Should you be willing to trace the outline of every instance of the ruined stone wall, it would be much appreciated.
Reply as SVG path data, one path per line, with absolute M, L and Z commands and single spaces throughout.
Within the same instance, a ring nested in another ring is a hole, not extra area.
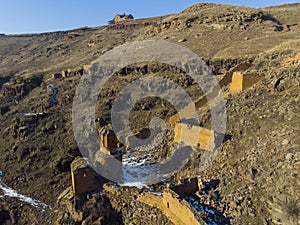
M 84 71 L 84 69 L 82 68 L 77 68 L 79 69 L 71 70 L 73 69 L 68 69 L 64 71 L 62 71 L 62 77 L 66 77 L 79 75 L 79 76 L 83 75 Z
M 114 23 L 118 23 L 126 20 L 126 18 L 124 17 L 119 16 L 121 15 L 116 15 L 114 19 L 113 20 Z
M 247 74 L 249 73 L 243 75 L 243 90 L 245 90 L 251 87 L 262 79 L 262 77 L 257 75 L 258 74 Z
M 131 20 L 135 18 L 130 14 L 128 15 L 124 14 L 124 15 L 117 14 L 114 18 L 113 20 L 109 21 L 110 24 L 114 24 L 126 21 L 127 20 Z
M 61 73 L 55 73 L 51 74 L 52 79 L 67 78 L 67 77 L 78 76 L 82 76 L 86 70 L 87 72 L 90 66 L 90 65 L 85 64 L 87 65 L 84 65 L 77 68 L 73 69 L 68 68 L 68 69 L 61 71 Z
M 238 93 L 243 91 L 251 87 L 256 83 L 262 79 L 263 78 L 255 74 L 243 74 L 239 72 L 234 72 L 232 76 L 232 82 L 230 88 L 230 93 Z
M 243 75 L 240 73 L 234 72 L 232 76 L 232 82 L 230 88 L 230 93 L 238 93 L 242 91 L 243 91 Z
M 148 128 L 144 128 L 142 129 L 130 136 L 127 136 L 125 142 L 126 146 L 136 146 L 137 143 L 136 142 L 137 139 L 146 139 L 150 137 L 152 134 L 152 137 L 154 137 L 160 133 L 167 132 L 164 130 Z
M 138 198 L 138 200 L 147 204 L 151 206 L 159 208 L 170 220 L 170 221 L 176 225 L 204 225 L 205 223 L 190 206 L 185 200 L 181 200 L 177 194 L 171 190 L 165 190 L 162 197 L 149 193 L 144 194 Z
M 165 191 L 164 193 L 163 202 L 165 210 L 165 211 L 170 218 L 170 220 L 176 224 L 179 224 L 196 225 L 201 223 L 196 219 L 194 210 L 193 210 L 187 202 L 183 200 L 180 200 L 178 195 L 171 191 Z
M 71 172 L 72 182 L 73 192 L 75 196 L 78 195 L 92 191 L 96 189 L 100 186 L 99 177 L 95 171 L 88 165 L 85 159 L 81 158 L 78 158 L 72 162 L 71 167 Z
M 192 124 L 177 123 L 174 130 L 175 134 L 174 141 L 176 143 L 183 143 L 186 145 L 193 147 L 197 147 L 201 149 L 208 150 L 213 150 L 215 146 L 215 140 L 214 135 L 215 137 L 214 131 L 210 130 L 198 126 L 190 125 Z
M 114 151 L 116 150 L 118 141 L 116 135 L 113 133 L 110 133 L 106 134 L 100 134 L 100 140 L 102 144 L 104 147 L 109 149 L 111 153 L 112 152 L 116 152 Z

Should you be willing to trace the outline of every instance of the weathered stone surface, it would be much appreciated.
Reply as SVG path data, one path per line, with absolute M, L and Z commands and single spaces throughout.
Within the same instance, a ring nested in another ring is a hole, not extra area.
M 78 195 L 86 193 L 94 190 L 100 187 L 99 177 L 94 170 L 90 167 L 85 159 L 81 158 L 78 158 L 72 162 L 71 167 L 71 172 L 72 182 L 73 192 L 75 196 Z
M 135 18 L 130 14 L 129 15 L 123 14 L 124 15 L 117 14 L 114 18 L 113 20 L 109 21 L 109 24 L 114 24 L 122 22 L 127 20 L 131 20 Z
M 195 225 L 206 224 L 204 221 L 196 219 L 195 214 L 195 213 L 189 205 L 184 203 L 179 200 L 179 196 L 174 192 L 170 190 L 166 190 L 163 194 L 163 197 L 159 197 L 150 193 L 147 193 L 139 197 L 138 200 L 143 202 L 153 207 L 156 207 L 160 209 L 175 225 L 188 224 Z
M 249 88 L 262 79 L 263 78 L 255 74 L 243 74 L 239 72 L 234 72 L 232 76 L 232 82 L 230 88 L 230 93 L 238 93 L 243 91 Z
M 215 142 L 214 131 L 206 129 L 201 127 L 188 124 L 181 123 L 177 123 L 175 126 L 175 131 L 174 129 L 175 134 L 174 141 L 176 143 L 183 143 L 183 144 L 188 146 L 195 147 L 205 150 L 214 150 L 215 146 Z

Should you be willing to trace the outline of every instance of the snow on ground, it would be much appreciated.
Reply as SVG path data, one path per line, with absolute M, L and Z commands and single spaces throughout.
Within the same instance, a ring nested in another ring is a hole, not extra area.
M 37 208 L 42 208 L 43 210 L 51 207 L 49 207 L 44 203 L 40 201 L 26 196 L 18 193 L 17 191 L 9 187 L 5 184 L 2 182 L 1 178 L 3 174 L 2 175 L 2 171 L 0 171 L 0 190 L 5 194 L 0 196 L 0 200 L 3 200 L 5 196 L 11 197 L 12 198 L 16 198 L 21 201 L 31 205 Z
M 43 116 L 47 114 L 46 112 L 37 113 L 25 112 L 24 113 L 20 113 L 21 116 Z
M 120 186 L 133 186 L 139 188 L 144 188 L 150 189 L 146 184 L 150 180 L 152 175 L 157 173 L 157 168 L 151 161 L 151 154 L 149 154 L 158 144 L 162 143 L 163 139 L 165 135 L 165 130 L 155 135 L 153 142 L 146 145 L 139 147 L 135 148 L 134 151 L 128 151 L 124 154 L 122 158 L 123 172 L 123 182 Z
M 195 197 L 191 196 L 188 196 L 184 198 L 189 204 L 199 212 L 205 212 L 207 220 L 207 225 L 217 225 L 223 223 L 221 224 L 227 225 L 227 223 L 224 223 L 224 218 L 220 218 L 220 215 L 217 215 L 220 213 L 217 213 L 209 207 L 205 205 L 201 204 L 200 203 Z M 222 215 L 221 217 L 223 217 Z
M 145 155 L 143 158 L 138 159 L 129 151 L 123 155 L 122 163 L 123 167 L 123 183 L 119 185 L 123 186 L 127 186 L 136 187 L 140 189 L 141 189 L 148 186 L 144 183 L 150 178 L 150 173 L 149 168 L 150 170 L 150 164 L 146 164 L 151 158 L 150 154 Z

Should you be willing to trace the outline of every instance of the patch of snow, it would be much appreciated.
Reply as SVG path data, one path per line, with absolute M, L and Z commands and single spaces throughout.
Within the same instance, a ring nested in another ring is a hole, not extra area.
M 154 191 L 149 191 L 154 195 L 155 195 L 159 197 L 163 197 L 163 193 L 156 192 Z
M 20 113 L 21 116 L 29 116 L 27 117 L 32 116 L 43 116 L 48 113 L 43 112 L 39 113 L 38 113 L 24 112 L 26 113 Z
M 208 223 L 206 224 L 211 225 L 217 225 L 221 223 L 220 217 L 216 214 L 216 212 L 208 207 L 208 206 L 200 204 L 200 202 L 198 200 L 191 196 L 186 196 L 185 199 L 190 205 L 198 211 L 201 212 L 205 212 L 207 216 Z M 226 225 L 228 223 L 224 224 Z
M 127 182 L 120 184 L 120 186 L 133 187 L 137 187 L 138 189 L 142 189 L 148 186 L 140 182 L 131 182 L 125 183 Z
M 130 151 L 127 152 L 127 153 L 123 155 L 122 161 L 123 169 L 123 180 L 122 184 L 119 185 L 122 186 L 136 187 L 140 189 L 145 188 L 149 189 L 149 188 L 145 183 L 150 179 L 151 175 L 151 169 L 153 169 L 153 165 L 147 164 L 147 162 L 151 159 L 151 155 L 147 154 L 142 158 L 137 159 L 136 157 L 132 155 Z
M 151 155 L 150 154 L 146 154 L 143 158 L 138 159 L 134 156 L 132 155 L 130 151 L 127 152 L 127 153 L 123 155 L 122 162 L 123 165 L 135 166 L 139 166 L 143 165 L 148 161 L 151 159 Z
M 150 189 L 150 187 L 146 185 L 151 179 L 155 179 L 156 173 L 157 175 L 158 170 L 157 166 L 151 161 L 151 154 L 149 154 L 156 146 L 163 142 L 165 135 L 165 130 L 162 130 L 155 135 L 153 140 L 146 144 L 142 146 L 136 147 L 130 151 L 128 151 L 122 156 L 123 174 L 123 182 L 119 186 L 134 186 L 138 188 L 145 188 Z
M 19 200 L 31 205 L 37 208 L 40 208 L 40 206 L 43 210 L 49 207 L 44 203 L 35 199 L 33 199 L 24 195 L 20 194 L 15 190 L 9 187 L 2 182 L 0 178 L 0 189 L 3 191 L 4 195 L 4 196 L 0 196 L 1 200 L 2 199 L 6 196 L 19 199 Z
M 145 183 L 149 180 L 150 176 L 150 170 L 149 172 L 150 167 L 149 166 L 151 165 L 143 165 L 143 163 L 141 161 L 134 166 L 133 164 L 127 165 L 123 165 L 123 180 L 122 184 L 119 185 L 124 186 L 134 186 L 140 189 L 141 189 L 147 186 Z M 138 164 L 138 168 L 137 166 Z

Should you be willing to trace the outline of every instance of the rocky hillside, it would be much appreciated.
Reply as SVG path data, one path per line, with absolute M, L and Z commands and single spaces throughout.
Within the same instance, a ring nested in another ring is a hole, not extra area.
M 166 188 L 190 177 L 200 177 L 202 188 L 198 194 L 198 203 L 210 210 L 201 212 L 201 217 L 207 224 L 300 224 L 299 141 L 300 130 L 299 103 L 300 83 L 299 60 L 292 63 L 286 62 L 286 58 L 294 58 L 300 51 L 300 23 L 299 25 L 300 4 L 283 5 L 259 9 L 227 5 L 201 4 L 192 6 L 177 14 L 146 19 L 137 19 L 100 27 L 85 27 L 69 31 L 37 34 L 9 35 L 0 35 L 0 213 L 0 224 L 96 224 L 173 224 L 162 211 L 137 200 L 138 196 L 149 190 L 132 187 L 117 187 L 115 191 L 100 190 L 86 195 L 79 201 L 78 208 L 69 210 L 57 201 L 61 193 L 71 186 L 70 166 L 73 160 L 81 155 L 76 143 L 72 128 L 72 104 L 75 91 L 85 67 L 105 53 L 125 43 L 141 40 L 163 40 L 184 46 L 203 58 L 219 81 L 242 65 L 248 65 L 240 72 L 256 74 L 262 78 L 253 86 L 237 94 L 230 93 L 230 83 L 221 87 L 226 97 L 227 122 L 226 139 L 212 165 L 205 171 L 199 171 L 199 156 L 195 156 L 179 171 L 165 182 L 149 187 L 152 191 L 160 193 Z M 158 74 L 171 79 L 182 86 L 195 99 L 201 97 L 200 91 L 189 77 L 180 71 L 173 73 L 173 69 L 165 65 L 148 63 L 125 67 L 116 74 L 114 85 L 104 90 L 99 101 L 98 118 L 107 118 L 111 109 L 111 103 L 123 86 L 139 77 Z M 174 108 L 158 99 L 149 98 L 140 102 L 132 112 L 136 120 L 132 122 L 134 129 L 144 128 L 153 116 L 158 116 L 166 121 L 177 112 Z M 206 105 L 199 109 L 201 125 L 210 128 L 211 113 Z M 172 153 L 170 149 L 154 153 L 155 159 L 164 158 Z M 171 145 L 173 134 L 169 134 L 166 145 Z

